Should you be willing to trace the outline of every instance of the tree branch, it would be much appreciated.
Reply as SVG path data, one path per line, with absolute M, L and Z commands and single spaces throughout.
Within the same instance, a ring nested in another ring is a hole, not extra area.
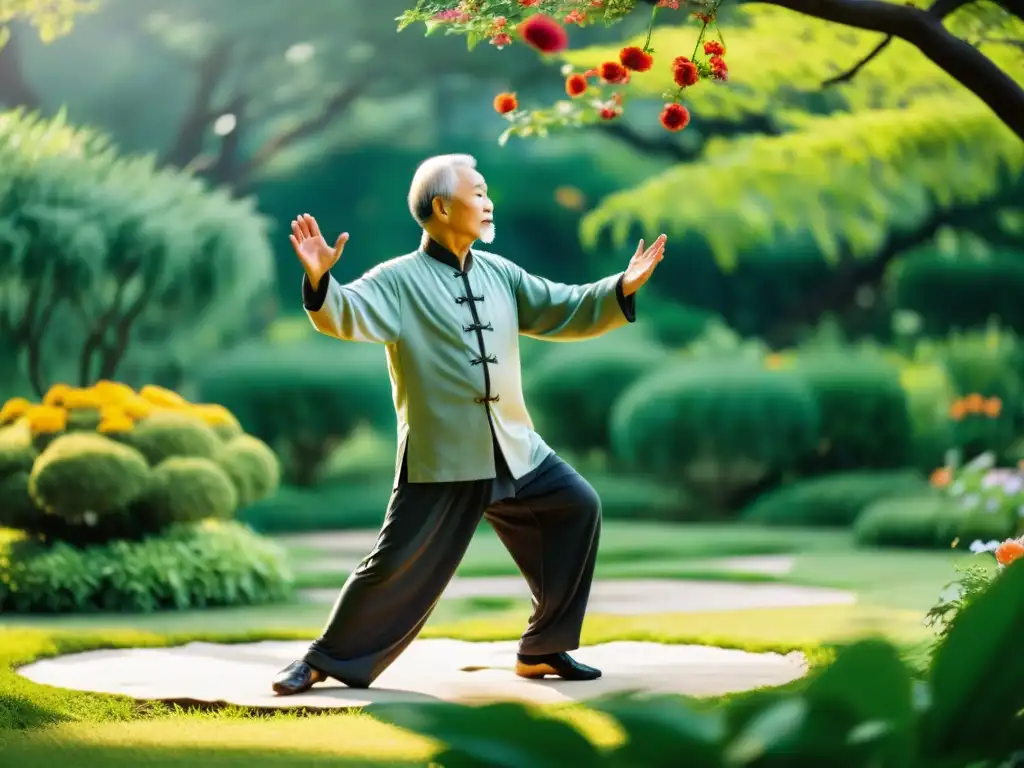
M 847 82 L 851 80 L 869 63 L 886 49 L 891 43 L 894 37 L 890 34 L 869 53 L 848 70 L 822 83 L 823 88 Z M 975 0 L 937 0 L 929 8 L 927 12 L 939 19 L 943 19 L 956 10 L 974 1 Z
M 747 2 L 760 2 L 786 8 L 809 16 L 856 28 L 883 33 L 903 40 L 915 46 L 934 63 L 980 98 L 1015 134 L 1024 140 L 1024 89 L 976 48 L 946 30 L 941 20 L 930 12 L 877 0 L 747 0 Z M 1002 0 L 1010 4 L 1024 4 L 1024 0 Z
M 360 97 L 365 93 L 379 76 L 376 72 L 364 72 L 351 83 L 337 91 L 326 103 L 320 111 L 308 119 L 289 129 L 273 136 L 263 143 L 246 163 L 240 165 L 232 180 L 234 186 L 241 186 L 248 183 L 249 179 L 269 163 L 271 159 L 284 149 L 297 142 L 314 135 L 325 128 L 336 118 L 342 114 Z
M 115 332 L 115 340 L 111 343 L 105 344 L 101 354 L 100 377 L 107 379 L 114 379 L 118 366 L 124 358 L 130 342 L 132 326 L 148 304 L 155 290 L 157 280 L 153 280 L 144 287 L 137 298 L 116 323 Z
M 210 122 L 214 118 L 213 97 L 217 87 L 222 81 L 230 66 L 231 50 L 230 45 L 222 42 L 212 46 L 205 56 L 199 61 L 198 83 L 192 100 L 186 112 L 174 142 L 163 161 L 164 164 L 179 168 L 184 168 L 199 155 L 202 150 L 205 134 Z
M 17 31 L 9 26 L 10 36 L 6 44 L 0 48 L 0 103 L 4 104 L 9 107 L 23 107 L 29 112 L 38 110 L 42 105 L 38 95 L 25 79 L 20 52 L 20 44 Z
M 91 379 L 94 357 L 101 354 L 105 344 L 105 340 L 121 309 L 121 304 L 127 285 L 138 269 L 138 263 L 127 270 L 123 278 L 118 284 L 110 305 L 93 323 L 88 323 L 88 316 L 83 307 L 80 300 L 76 302 L 76 308 L 83 320 L 83 324 L 89 328 L 87 336 L 83 343 L 79 366 L 79 386 L 85 387 L 91 385 Z

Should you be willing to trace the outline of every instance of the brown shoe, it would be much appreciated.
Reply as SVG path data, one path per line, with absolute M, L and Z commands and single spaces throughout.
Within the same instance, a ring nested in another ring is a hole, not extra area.
M 515 671 L 518 676 L 529 679 L 541 679 L 548 675 L 555 676 L 565 680 L 582 681 L 598 679 L 602 676 L 602 672 L 598 669 L 577 662 L 566 652 L 538 656 L 518 655 Z
M 302 693 L 309 690 L 313 685 L 327 679 L 327 675 L 302 661 L 295 661 L 278 673 L 274 679 L 272 687 L 275 693 L 279 695 L 292 695 Z

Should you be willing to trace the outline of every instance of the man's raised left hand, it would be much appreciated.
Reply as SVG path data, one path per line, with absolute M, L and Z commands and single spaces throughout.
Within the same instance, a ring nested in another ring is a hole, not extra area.
M 640 240 L 636 251 L 629 263 L 624 275 L 622 287 L 624 295 L 628 296 L 634 293 L 645 284 L 664 255 L 664 246 L 667 239 L 666 235 L 662 233 L 650 247 L 645 250 L 643 238 Z

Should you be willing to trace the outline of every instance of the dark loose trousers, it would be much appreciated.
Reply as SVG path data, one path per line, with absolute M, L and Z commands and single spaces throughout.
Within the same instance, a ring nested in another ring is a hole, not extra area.
M 421 631 L 464 555 L 482 516 L 491 524 L 523 574 L 533 594 L 534 612 L 520 642 L 519 653 L 537 655 L 577 649 L 593 577 L 601 524 L 600 500 L 591 486 L 567 463 L 552 453 L 535 470 L 517 480 L 512 477 L 496 444 L 497 478 L 483 480 L 436 483 L 409 483 L 404 463 L 376 544 L 345 583 L 322 635 L 310 647 L 304 661 L 351 687 L 367 687 L 402 653 Z

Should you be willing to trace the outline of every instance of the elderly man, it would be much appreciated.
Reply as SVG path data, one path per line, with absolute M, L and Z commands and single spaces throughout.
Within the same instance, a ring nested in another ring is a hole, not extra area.
M 425 160 L 415 172 L 408 198 L 411 213 L 425 233 L 417 251 L 381 263 L 353 282 L 342 285 L 330 276 L 349 238 L 346 232 L 329 246 L 312 216 L 304 215 L 292 223 L 291 243 L 305 271 L 302 288 L 304 307 L 318 331 L 341 340 L 384 343 L 398 421 L 398 447 L 393 491 L 378 540 L 344 585 L 324 631 L 304 656 L 281 671 L 272 683 L 278 695 L 298 694 L 330 676 L 350 687 L 367 688 L 417 636 L 456 570 L 482 517 L 491 524 L 522 572 L 533 595 L 534 612 L 520 641 L 515 671 L 524 678 L 596 679 L 601 671 L 576 662 L 567 652 L 578 648 L 595 565 L 600 528 L 600 500 L 591 486 L 549 448 L 535 431 L 523 400 L 518 335 L 553 341 L 590 339 L 634 320 L 635 295 L 663 257 L 664 234 L 647 250 L 642 240 L 624 272 L 587 285 L 567 286 L 533 276 L 505 258 L 470 246 L 494 239 L 493 209 L 484 179 L 470 155 L 443 155 Z

